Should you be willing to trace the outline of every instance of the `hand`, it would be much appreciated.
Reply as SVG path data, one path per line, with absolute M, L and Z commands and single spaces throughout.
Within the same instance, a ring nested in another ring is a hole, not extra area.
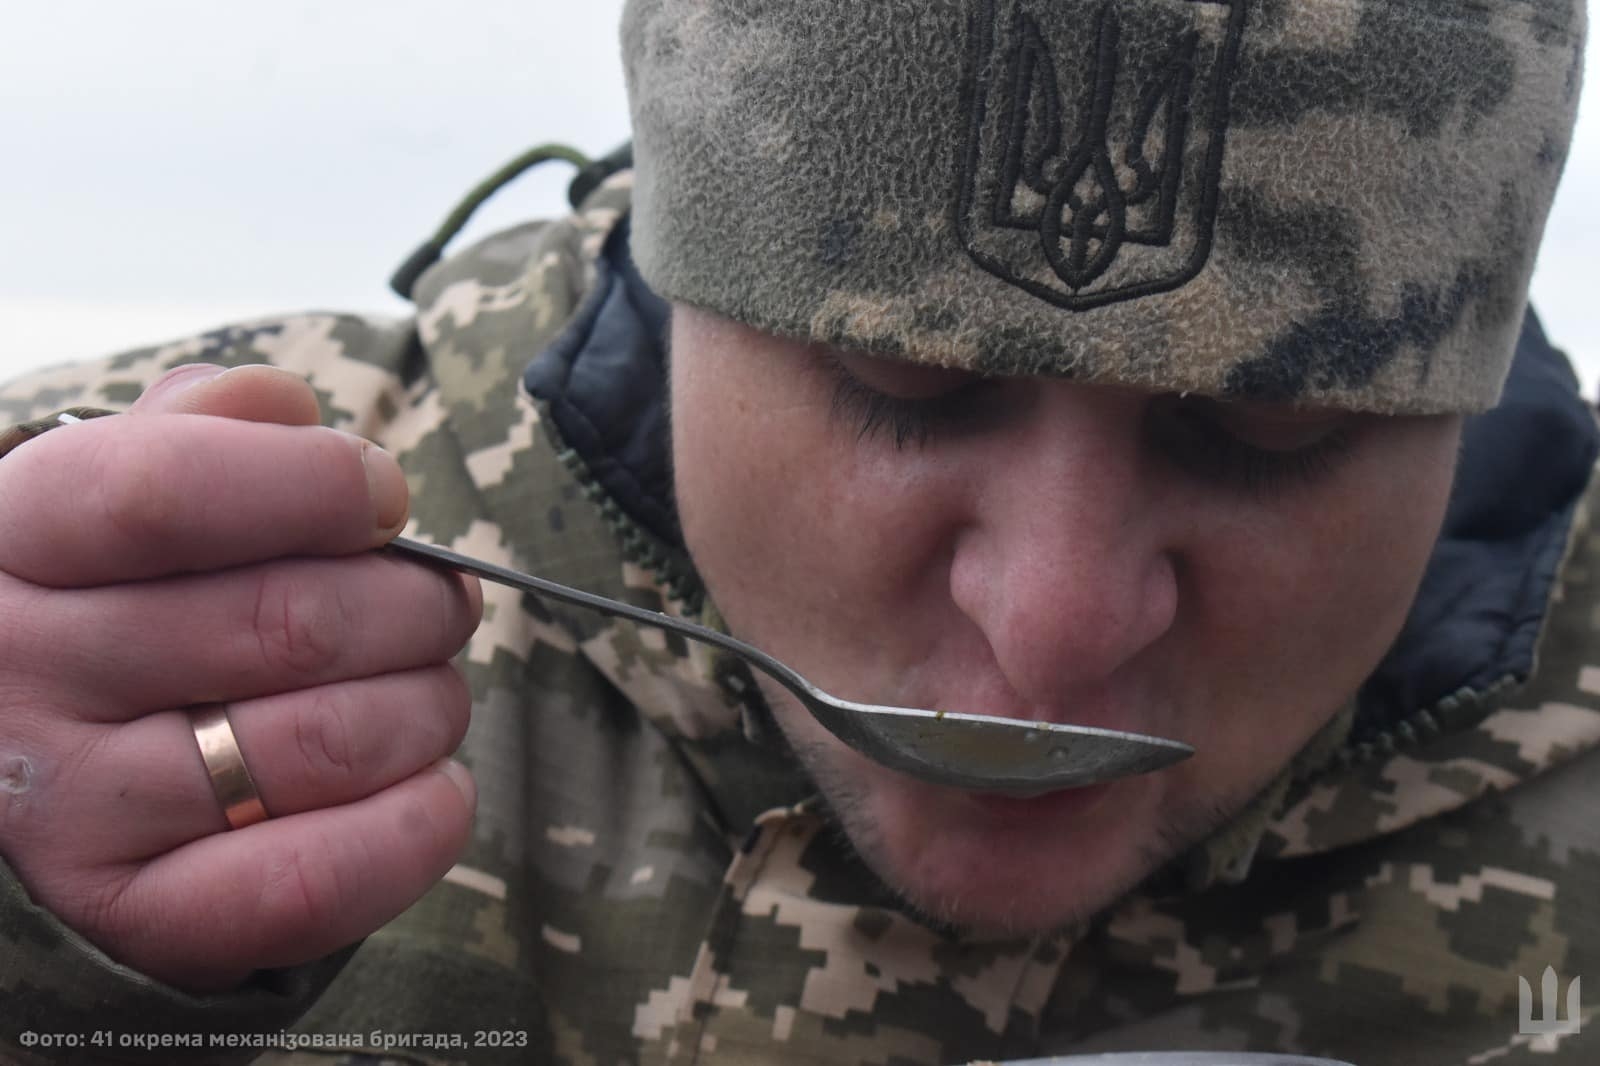
M 304 381 L 278 369 L 193 367 L 176 370 L 153 386 L 128 413 L 47 432 L 0 460 L 0 853 L 36 900 L 112 957 L 155 978 L 194 992 L 229 989 L 257 969 L 305 963 L 365 936 L 409 906 L 450 868 L 468 839 L 476 789 L 463 767 L 445 760 L 467 729 L 470 696 L 449 660 L 468 640 L 482 612 L 476 580 L 373 553 L 405 524 L 408 490 L 393 459 L 359 438 L 317 426 L 316 398 Z M 230 831 L 196 743 L 189 711 L 222 704 L 270 818 Z

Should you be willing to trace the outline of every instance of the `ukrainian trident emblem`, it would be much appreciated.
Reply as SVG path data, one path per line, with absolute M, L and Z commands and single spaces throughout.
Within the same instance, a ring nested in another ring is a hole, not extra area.
M 1062 308 L 1082 310 L 1179 287 L 1200 272 L 1210 252 L 1229 107 L 1229 91 L 1241 40 L 1247 0 L 1183 0 L 1177 3 L 1131 3 L 1121 0 L 978 0 L 970 17 L 965 88 L 970 117 L 956 200 L 956 226 L 970 255 L 984 269 Z

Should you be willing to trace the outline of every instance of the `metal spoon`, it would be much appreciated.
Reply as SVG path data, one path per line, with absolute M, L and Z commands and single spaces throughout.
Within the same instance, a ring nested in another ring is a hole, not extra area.
M 881 765 L 934 784 L 988 792 L 1026 795 L 1099 783 L 1165 767 L 1194 754 L 1187 744 L 1157 737 L 1098 728 L 848 701 L 828 694 L 773 657 L 740 640 L 696 624 L 404 538 L 394 538 L 388 547 L 497 583 L 664 630 L 726 650 L 764 672 L 788 689 L 824 727 L 846 744 Z

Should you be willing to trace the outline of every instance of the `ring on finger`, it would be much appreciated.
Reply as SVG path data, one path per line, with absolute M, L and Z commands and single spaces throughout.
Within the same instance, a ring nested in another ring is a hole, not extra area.
M 225 706 L 215 705 L 189 712 L 191 725 L 214 790 L 230 828 L 240 829 L 265 820 L 268 816 L 250 772 L 245 762 L 228 718 Z

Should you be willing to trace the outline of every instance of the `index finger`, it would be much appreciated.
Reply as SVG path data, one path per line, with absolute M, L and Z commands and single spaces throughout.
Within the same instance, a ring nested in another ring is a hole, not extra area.
M 0 461 L 0 569 L 33 583 L 56 588 L 88 586 L 215 569 L 291 555 L 342 555 L 374 548 L 390 540 L 405 523 L 408 499 L 404 476 L 394 458 L 360 437 L 317 426 L 288 426 L 188 414 L 101 418 L 47 433 Z

